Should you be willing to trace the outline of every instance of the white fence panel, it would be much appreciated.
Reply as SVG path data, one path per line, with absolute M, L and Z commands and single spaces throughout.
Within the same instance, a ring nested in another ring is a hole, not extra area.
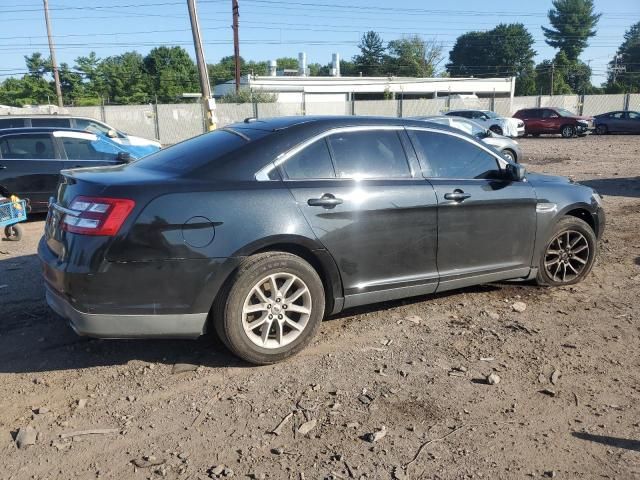
M 105 106 L 105 122 L 110 125 L 129 134 L 151 139 L 156 138 L 154 106 L 150 105 L 133 105 L 111 106 Z
M 203 133 L 204 129 L 203 108 L 201 103 L 195 104 L 160 104 L 157 106 L 158 110 L 158 120 L 160 135 L 160 140 L 163 145 L 176 143 Z
M 69 115 L 76 116 L 92 118 L 98 120 L 102 121 L 103 120 L 100 106 L 80 106 L 76 107 L 65 107 L 68 111 Z M 112 125 L 116 128 L 120 128 L 115 125 Z
M 437 115 L 446 109 L 446 99 L 441 98 L 437 99 L 419 99 L 403 100 L 402 107 L 402 116 L 405 117 L 424 116 Z
M 288 116 L 292 116 L 303 115 L 302 103 L 258 103 L 257 106 L 258 118 L 264 118 Z
M 577 95 L 558 95 L 556 96 L 541 96 L 540 99 L 541 103 L 541 107 L 550 107 L 563 108 L 568 110 L 574 113 L 578 113 L 579 109 L 580 97 Z
M 489 98 L 468 99 L 462 98 L 452 98 L 450 102 L 450 110 L 466 109 L 483 110 L 491 110 L 491 99 Z
M 636 111 L 640 111 L 640 94 L 630 94 L 629 97 L 629 105 L 628 109 L 631 110 Z
M 346 101 L 339 101 L 337 102 L 305 102 L 305 115 L 351 115 L 351 103 Z
M 611 94 L 605 95 L 587 95 L 584 97 L 583 110 L 583 115 L 595 115 L 615 110 L 620 110 L 624 109 L 625 97 L 624 93 L 615 95 Z
M 358 115 L 381 116 L 386 116 L 397 117 L 398 113 L 398 100 L 362 100 L 355 102 L 355 114 Z
M 243 121 L 247 118 L 254 116 L 254 111 L 253 104 L 249 103 L 238 104 L 228 103 L 217 103 L 215 112 L 217 119 L 217 126 L 220 127 L 230 124 Z
M 538 105 L 538 98 L 540 97 L 534 96 L 522 96 L 518 97 L 514 97 L 512 106 L 509 114 L 512 115 L 519 110 L 527 108 L 536 108 Z

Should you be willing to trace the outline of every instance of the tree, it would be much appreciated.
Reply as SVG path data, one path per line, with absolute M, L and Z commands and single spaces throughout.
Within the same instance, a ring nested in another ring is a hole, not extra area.
M 176 46 L 172 47 L 163 46 L 152 49 L 143 61 L 145 73 L 148 75 L 151 87 L 151 92 L 157 97 L 158 101 L 173 102 L 181 98 L 183 93 L 195 92 L 200 90 L 197 70 L 194 62 L 184 48 Z
M 500 24 L 493 29 L 485 32 L 473 31 L 459 36 L 449 54 L 450 62 L 446 66 L 448 72 L 454 77 L 472 76 L 476 77 L 505 76 L 516 76 L 516 95 L 522 95 L 535 94 L 534 58 L 536 53 L 533 48 L 534 40 L 529 31 L 520 23 L 514 24 Z
M 144 70 L 144 59 L 139 53 L 132 51 L 118 55 L 105 58 L 100 64 L 97 73 L 102 79 L 104 83 L 104 89 L 98 93 L 109 102 L 126 104 L 131 103 L 148 103 L 151 99 L 150 91 L 151 91 L 149 79 Z
M 588 45 L 588 39 L 596 34 L 596 26 L 602 14 L 594 14 L 593 0 L 552 0 L 553 9 L 549 10 L 548 17 L 553 28 L 542 27 L 547 44 L 564 52 L 569 60 L 577 60 L 581 53 Z
M 387 73 L 395 76 L 418 77 L 430 77 L 434 76 L 436 67 L 442 59 L 442 46 L 436 43 L 427 41 L 416 35 L 414 35 L 389 42 L 388 47 L 389 56 L 387 57 L 385 68 Z
M 383 74 L 383 66 L 385 58 L 385 48 L 382 40 L 379 34 L 374 31 L 369 31 L 364 33 L 358 45 L 361 53 L 353 57 L 353 62 L 356 69 L 366 76 L 379 76 Z
M 52 67 L 50 59 L 44 58 L 40 52 L 35 52 L 29 56 L 24 55 L 26 66 L 30 76 L 41 79 L 46 74 L 52 72 Z
M 572 90 L 566 80 L 566 73 L 570 67 L 571 63 L 564 52 L 559 52 L 553 60 L 545 60 L 538 64 L 535 69 L 536 73 L 536 87 L 539 94 L 546 95 L 556 95 L 571 94 Z M 553 88 L 551 88 L 551 83 L 553 77 Z
M 640 93 L 640 21 L 631 26 L 625 33 L 623 42 L 618 49 L 616 55 L 609 64 L 610 70 L 606 87 L 608 93 Z M 613 71 L 617 67 L 624 67 L 624 71 Z

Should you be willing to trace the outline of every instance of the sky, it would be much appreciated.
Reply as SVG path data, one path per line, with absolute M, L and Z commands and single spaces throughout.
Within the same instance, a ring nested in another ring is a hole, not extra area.
M 547 12 L 551 6 L 551 0 L 526 1 L 518 0 L 450 0 L 444 3 L 430 0 L 352 0 L 348 2 L 337 0 L 238 0 L 240 15 L 240 55 L 247 60 L 267 60 L 287 56 L 297 57 L 298 52 L 305 51 L 309 63 L 328 64 L 334 51 L 346 60 L 358 53 L 357 43 L 365 31 L 376 30 L 385 42 L 407 35 L 416 34 L 442 44 L 445 55 L 439 69 L 444 69 L 448 54 L 458 36 L 470 30 L 488 30 L 500 23 L 523 22 L 535 38 L 536 62 L 553 57 L 555 50 L 545 44 L 540 26 L 548 25 Z M 194 55 L 186 0 L 49 0 L 50 11 L 58 63 L 66 62 L 73 67 L 75 58 L 94 52 L 101 58 L 132 50 L 145 54 L 156 45 L 181 45 Z M 12 75 L 20 76 L 25 72 L 24 56 L 39 51 L 49 56 L 42 0 L 0 0 L 0 80 Z M 640 0 L 595 0 L 596 11 L 602 13 L 597 34 L 580 57 L 593 68 L 593 83 L 597 85 L 605 81 L 607 64 L 622 41 L 625 30 L 640 19 Z M 214 63 L 224 56 L 233 55 L 233 44 L 231 0 L 197 0 L 207 63 Z

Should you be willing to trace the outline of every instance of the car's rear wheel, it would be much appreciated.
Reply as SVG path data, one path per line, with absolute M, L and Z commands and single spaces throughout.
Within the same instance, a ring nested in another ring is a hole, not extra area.
M 489 128 L 492 132 L 493 132 L 499 135 L 503 135 L 503 130 L 500 126 L 496 125 L 494 125 Z
M 598 125 L 597 126 L 595 132 L 599 135 L 604 135 L 608 133 L 608 129 L 606 125 L 600 124 Z
M 568 216 L 563 218 L 557 223 L 541 257 L 537 278 L 538 284 L 555 286 L 570 285 L 580 282 L 590 272 L 595 259 L 597 248 L 597 239 L 591 227 L 583 220 L 572 216 Z
M 515 163 L 517 163 L 517 160 L 515 154 L 512 150 L 508 149 L 505 149 L 501 151 L 501 152 L 503 156 L 504 157 L 511 161 Z
M 271 364 L 282 360 L 297 353 L 311 341 L 324 316 L 325 300 L 323 284 L 318 274 L 310 264 L 298 256 L 283 252 L 268 252 L 248 257 L 230 280 L 215 305 L 213 315 L 217 333 L 221 339 L 234 354 L 249 362 L 256 364 Z
M 576 132 L 576 130 L 574 126 L 570 125 L 564 125 L 561 130 L 561 134 L 563 138 L 571 138 L 575 136 Z

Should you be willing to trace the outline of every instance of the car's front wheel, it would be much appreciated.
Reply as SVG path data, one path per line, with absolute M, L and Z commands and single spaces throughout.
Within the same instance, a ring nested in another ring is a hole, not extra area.
M 555 286 L 570 285 L 580 282 L 590 272 L 595 259 L 597 248 L 597 240 L 595 234 L 589 224 L 577 217 L 568 216 L 561 219 L 556 225 L 541 257 L 537 278 L 538 284 Z
M 501 150 L 502 156 L 509 160 L 515 163 L 517 163 L 517 160 L 515 154 L 512 150 L 508 149 Z
M 595 131 L 597 135 L 604 135 L 608 133 L 608 129 L 606 125 L 602 124 L 598 124 Z
M 324 316 L 325 300 L 323 284 L 318 274 L 310 264 L 298 256 L 283 252 L 267 252 L 248 257 L 230 280 L 214 306 L 213 317 L 218 335 L 232 352 L 246 361 L 256 364 L 271 364 L 282 360 L 297 353 L 311 341 Z
M 561 130 L 561 134 L 563 138 L 571 138 L 575 136 L 576 132 L 576 130 L 574 126 L 570 125 L 564 125 Z

